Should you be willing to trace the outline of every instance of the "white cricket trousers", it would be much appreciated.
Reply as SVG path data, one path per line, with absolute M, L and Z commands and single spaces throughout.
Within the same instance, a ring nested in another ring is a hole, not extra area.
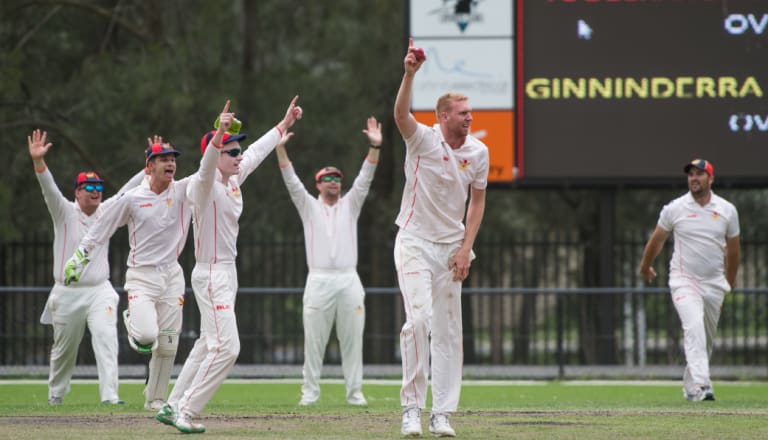
M 363 337 L 365 318 L 365 293 L 359 277 L 355 269 L 339 270 L 325 270 L 311 269 L 307 279 L 303 299 L 304 353 L 302 400 L 313 402 L 319 399 L 320 393 L 319 382 L 327 344 L 334 321 L 336 322 L 336 332 L 340 346 L 342 362 L 342 369 L 345 380 L 347 402 L 362 396 L 363 368 Z
M 453 273 L 448 267 L 450 259 L 461 246 L 461 242 L 447 243 L 435 243 L 415 237 L 400 230 L 397 234 L 394 251 L 394 258 L 406 316 L 406 321 L 400 333 L 400 347 L 403 375 L 400 397 L 402 407 L 412 406 L 425 407 L 431 354 L 432 390 L 432 413 L 454 412 L 457 408 L 460 396 L 463 364 L 462 320 L 461 309 L 461 281 L 452 281 Z
M 234 263 L 225 263 L 209 264 L 197 263 L 192 272 L 192 286 L 200 313 L 200 334 L 186 360 L 168 401 L 180 412 L 195 416 L 199 416 L 207 404 L 227 377 L 235 363 L 240 351 L 240 344 L 235 313 L 235 300 L 238 287 L 236 267 Z
M 182 326 L 185 285 L 183 270 L 177 261 L 165 266 L 127 268 L 125 287 L 128 297 L 128 308 L 130 316 L 127 327 L 128 337 L 141 344 L 154 344 L 161 332 L 175 334 L 176 342 Z M 167 395 L 177 348 L 177 342 L 166 346 L 165 341 L 160 341 L 159 347 L 153 351 L 149 364 L 149 375 L 144 393 L 147 401 L 164 400 Z
M 683 376 L 683 389 L 686 394 L 691 395 L 699 394 L 701 388 L 713 388 L 710 377 L 709 360 L 725 294 L 723 283 L 727 284 L 724 279 L 714 282 L 707 282 L 686 278 L 674 278 L 670 280 L 671 296 L 682 325 L 684 340 L 684 349 L 687 364 Z
M 76 362 L 79 347 L 87 324 L 91 337 L 91 341 L 96 360 L 101 401 L 118 399 L 118 343 L 116 322 L 119 297 L 108 280 L 98 285 L 69 287 L 56 283 L 51 292 L 46 306 L 51 314 L 54 333 L 54 339 L 51 351 L 49 381 L 49 397 L 64 397 L 70 390 L 70 382 Z

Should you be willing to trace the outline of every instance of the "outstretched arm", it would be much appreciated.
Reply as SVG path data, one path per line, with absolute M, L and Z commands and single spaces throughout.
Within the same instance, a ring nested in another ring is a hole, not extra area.
M 381 123 L 378 122 L 375 117 L 372 116 L 367 119 L 367 128 L 361 131 L 367 136 L 370 146 L 367 157 L 368 160 L 373 163 L 377 163 L 380 156 L 380 150 L 383 138 L 381 130 Z
M 276 147 L 276 152 L 279 166 L 281 169 L 290 166 L 290 160 L 287 153 L 285 146 L 289 139 L 293 136 L 293 132 L 287 132 L 282 135 Z
M 276 126 L 279 131 L 281 136 L 285 134 L 295 123 L 298 120 L 302 118 L 303 112 L 302 108 L 296 104 L 300 96 L 296 95 L 292 100 L 288 108 L 284 117 Z
M 407 53 L 404 59 L 404 74 L 396 99 L 394 109 L 394 119 L 402 136 L 406 139 L 410 138 L 416 130 L 417 126 L 417 122 L 410 110 L 413 81 L 416 73 L 419 69 L 426 59 L 423 55 L 423 51 L 419 48 L 414 47 L 413 39 L 409 37 L 409 44 Z
M 659 254 L 663 248 L 663 246 L 670 233 L 659 226 L 657 226 L 648 241 L 645 247 L 639 269 L 639 272 L 646 282 L 651 282 L 656 278 L 657 274 L 652 266 L 655 259 Z
M 47 132 L 37 129 L 31 134 L 33 135 L 27 137 L 29 152 L 33 162 L 35 171 L 38 173 L 42 173 L 47 167 L 44 157 L 52 146 L 52 143 L 47 142 Z

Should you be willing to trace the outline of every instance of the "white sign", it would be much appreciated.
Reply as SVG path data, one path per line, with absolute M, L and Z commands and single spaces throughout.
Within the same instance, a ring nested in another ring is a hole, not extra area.
M 476 37 L 504 37 L 511 38 L 513 34 L 513 1 L 509 0 L 410 0 L 410 34 L 415 38 L 424 37 L 453 37 L 457 36 Z
M 513 109 L 514 97 L 512 40 L 508 38 L 496 39 L 469 40 L 455 39 L 414 39 L 415 46 L 423 48 L 427 58 L 416 75 L 414 83 L 412 106 L 413 110 L 433 110 L 439 97 L 448 92 L 456 92 L 468 95 L 471 107 L 476 110 L 485 109 Z

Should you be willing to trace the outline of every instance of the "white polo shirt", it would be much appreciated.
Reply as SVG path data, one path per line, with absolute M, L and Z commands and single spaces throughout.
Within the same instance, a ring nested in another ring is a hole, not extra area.
M 283 178 L 292 200 L 300 216 L 303 225 L 307 263 L 309 270 L 317 269 L 326 270 L 343 270 L 356 269 L 358 256 L 357 231 L 357 222 L 375 172 L 376 164 L 365 160 L 360 171 L 349 191 L 332 206 L 324 202 L 319 196 L 313 197 L 305 188 L 290 164 L 281 170 Z
M 673 233 L 674 243 L 674 250 L 670 265 L 670 278 L 683 277 L 693 277 L 699 280 L 712 280 L 724 277 L 724 263 L 726 244 L 726 238 L 737 237 L 740 233 L 737 209 L 730 202 L 712 193 L 710 201 L 705 207 L 697 203 L 689 192 L 663 206 L 657 225 L 666 231 Z
M 139 186 L 123 194 L 105 214 L 91 228 L 81 243 L 89 253 L 98 246 L 104 245 L 120 226 L 127 225 L 130 250 L 127 261 L 128 268 L 143 267 L 164 267 L 177 261 L 186 241 L 191 212 L 186 201 L 186 188 L 190 177 L 177 181 L 172 181 L 167 189 L 159 194 L 151 191 L 148 176 Z
M 281 137 L 277 129 L 273 128 L 244 150 L 239 173 L 230 177 L 226 184 L 222 183 L 223 177 L 217 167 L 219 154 L 210 142 L 206 149 L 199 175 L 194 177 L 187 191 L 193 212 L 195 254 L 197 263 L 234 263 L 237 255 L 237 239 L 239 231 L 239 218 L 243 209 L 241 186 L 249 175 L 256 169 L 276 146 Z
M 482 142 L 470 135 L 459 149 L 454 150 L 445 142 L 438 123 L 431 127 L 418 123 L 416 131 L 406 142 L 406 155 L 404 169 L 406 180 L 400 209 L 396 222 L 400 229 L 419 238 L 438 243 L 449 243 L 462 240 L 464 236 L 464 218 L 469 186 L 481 190 L 486 188 L 489 165 L 488 149 Z
M 74 254 L 83 237 L 92 225 L 97 222 L 116 200 L 120 194 L 139 184 L 143 178 L 143 172 L 136 174 L 119 190 L 117 194 L 103 201 L 92 215 L 85 214 L 81 209 L 77 201 L 70 201 L 64 197 L 55 182 L 50 170 L 46 167 L 45 171 L 35 174 L 40 184 L 44 199 L 52 219 L 54 227 L 53 262 L 53 276 L 55 281 L 60 284 L 64 284 L 64 267 L 69 258 Z M 77 286 L 92 286 L 101 284 L 108 279 L 109 273 L 107 254 L 107 245 L 95 247 L 90 255 L 90 263 L 85 267 Z

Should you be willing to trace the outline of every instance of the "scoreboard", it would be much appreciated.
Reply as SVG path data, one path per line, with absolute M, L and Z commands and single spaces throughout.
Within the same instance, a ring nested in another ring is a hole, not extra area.
M 516 118 L 515 161 L 520 184 L 653 185 L 681 182 L 683 165 L 696 157 L 712 161 L 718 184 L 763 186 L 768 180 L 768 0 L 517 0 L 515 12 Z

